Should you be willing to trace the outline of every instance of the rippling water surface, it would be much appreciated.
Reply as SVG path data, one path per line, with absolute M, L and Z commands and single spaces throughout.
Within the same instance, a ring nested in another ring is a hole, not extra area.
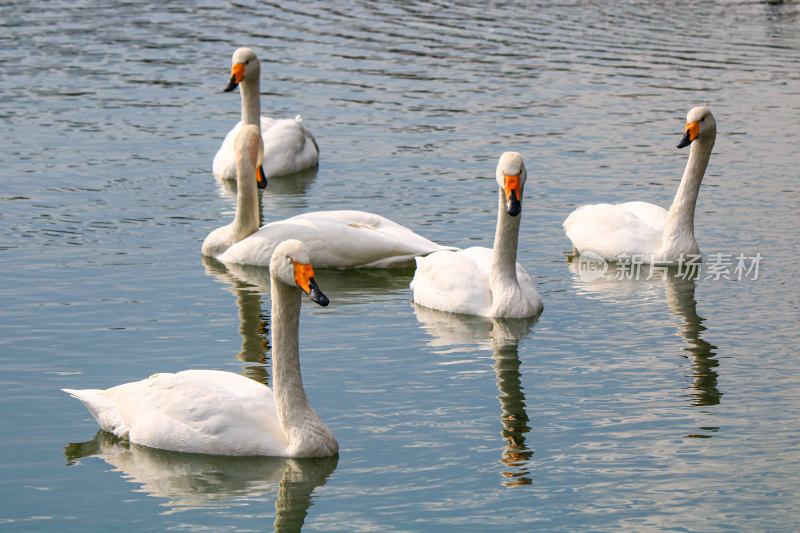
M 794 2 L 437 3 L 425 2 L 176 2 L 160 3 L 0 2 L 0 262 L 0 383 L 0 529 L 11 531 L 130 529 L 157 531 L 337 530 L 342 531 L 787 531 L 800 529 L 800 364 L 797 347 L 799 304 L 796 275 L 800 125 L 800 7 Z M 262 197 L 265 222 L 316 209 L 352 208 L 378 212 L 446 245 L 491 245 L 496 215 L 494 167 L 503 150 L 522 151 L 528 167 L 519 260 L 536 279 L 546 309 L 536 322 L 457 317 L 413 306 L 408 285 L 414 271 L 318 271 L 319 282 L 332 301 L 329 307 L 302 306 L 301 344 L 304 381 L 312 402 L 342 444 L 338 458 L 304 461 L 196 456 L 155 451 L 112 441 L 62 388 L 106 387 L 166 370 L 225 368 L 270 383 L 269 300 L 266 272 L 202 261 L 201 239 L 232 217 L 236 198 L 210 175 L 211 159 L 239 112 L 239 95 L 223 93 L 235 47 L 253 47 L 262 60 L 262 111 L 275 117 L 301 114 L 322 148 L 318 171 L 272 181 Z M 563 258 L 569 247 L 561 221 L 581 202 L 641 200 L 670 205 L 688 153 L 675 149 L 689 108 L 709 105 L 718 121 L 718 137 L 697 205 L 696 229 L 702 253 L 760 258 L 757 279 L 663 278 L 616 281 L 614 272 L 588 284 Z

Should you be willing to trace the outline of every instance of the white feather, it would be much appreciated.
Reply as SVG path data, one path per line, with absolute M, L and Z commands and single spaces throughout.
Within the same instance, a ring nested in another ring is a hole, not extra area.
M 687 132 L 693 124 L 699 133 L 692 139 L 689 159 L 679 187 L 669 211 L 654 204 L 638 201 L 616 204 L 597 204 L 581 206 L 571 213 L 563 223 L 563 227 L 575 250 L 581 253 L 588 251 L 597 254 L 608 261 L 619 261 L 624 258 L 644 263 L 659 262 L 675 262 L 692 255 L 700 255 L 694 232 L 694 215 L 698 191 L 714 144 L 716 133 L 716 124 L 713 116 L 707 108 L 695 107 L 687 114 Z
M 81 401 L 104 430 L 133 443 L 154 448 L 183 452 L 228 455 L 254 455 L 296 457 L 317 457 L 333 455 L 338 451 L 338 442 L 310 405 L 302 384 L 297 339 L 301 291 L 295 280 L 295 263 L 308 264 L 308 251 L 300 241 L 286 241 L 276 251 L 274 261 L 270 268 L 272 301 L 272 359 L 275 390 L 238 374 L 214 370 L 188 370 L 176 373 L 160 373 L 143 380 L 124 384 L 104 390 L 63 390 Z
M 506 152 L 500 159 L 496 173 L 499 189 L 498 220 L 494 248 L 474 247 L 457 251 L 441 251 L 416 259 L 417 267 L 411 286 L 414 303 L 442 311 L 491 317 L 522 318 L 536 315 L 542 310 L 542 303 L 532 278 L 516 260 L 520 219 L 521 215 L 511 216 L 506 211 L 506 196 L 504 188 L 504 175 L 517 174 L 521 183 L 519 192 L 520 198 L 526 177 L 526 171 L 520 153 Z

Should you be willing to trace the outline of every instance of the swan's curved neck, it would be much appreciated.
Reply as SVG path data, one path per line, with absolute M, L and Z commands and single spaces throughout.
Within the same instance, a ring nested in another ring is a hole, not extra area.
M 521 214 L 516 216 L 509 215 L 505 209 L 505 192 L 500 188 L 499 195 L 498 219 L 492 255 L 490 277 L 490 285 L 493 295 L 503 290 L 507 290 L 509 286 L 518 286 L 518 281 L 516 273 L 516 262 Z
M 242 103 L 242 111 L 241 120 L 243 125 L 253 124 L 260 127 L 260 78 L 256 77 L 248 80 L 243 80 L 240 84 L 240 88 Z
M 662 251 L 667 255 L 666 259 L 678 259 L 674 255 L 682 253 L 697 254 L 699 250 L 694 235 L 694 218 L 696 203 L 702 179 L 706 169 L 714 143 L 714 137 L 706 140 L 697 139 L 691 146 L 689 158 L 677 192 L 667 216 L 662 243 Z
M 274 395 L 277 406 L 277 414 L 291 448 L 296 449 L 309 440 L 309 430 L 318 427 L 326 427 L 312 407 L 303 387 L 300 368 L 298 339 L 301 292 L 299 288 L 286 285 L 272 278 L 271 284 L 272 312 L 272 366 Z
M 233 242 L 236 243 L 258 230 L 260 222 L 258 192 L 255 175 L 256 171 L 249 162 L 241 160 L 237 162 L 237 205 L 234 220 L 232 224 L 233 232 Z

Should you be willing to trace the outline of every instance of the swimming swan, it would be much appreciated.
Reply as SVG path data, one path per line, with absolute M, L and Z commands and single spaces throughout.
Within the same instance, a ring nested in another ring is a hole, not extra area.
M 619 204 L 598 204 L 581 206 L 570 214 L 562 225 L 576 252 L 593 252 L 608 261 L 618 261 L 627 256 L 628 260 L 639 259 L 644 263 L 659 262 L 674 263 L 688 256 L 698 256 L 700 252 L 694 234 L 694 216 L 697 197 L 702 179 L 707 166 L 716 137 L 716 123 L 712 114 L 706 107 L 696 107 L 689 111 L 684 134 L 677 147 L 681 148 L 691 144 L 688 162 L 675 197 L 669 211 L 650 203 L 638 201 Z
M 312 263 L 318 267 L 371 267 L 388 268 L 406 266 L 417 256 L 451 248 L 441 246 L 384 217 L 367 212 L 347 210 L 311 212 L 267 224 L 258 229 L 258 196 L 256 184 L 259 140 L 257 126 L 244 127 L 236 139 L 237 209 L 233 223 L 210 233 L 203 243 L 202 254 L 226 263 L 268 266 L 273 251 L 278 244 L 289 238 L 301 239 L 310 250 Z
M 239 48 L 234 52 L 232 60 L 233 64 L 230 82 L 224 91 L 229 92 L 240 86 L 242 105 L 241 121 L 228 133 L 213 160 L 212 170 L 216 179 L 236 180 L 234 146 L 234 140 L 242 124 L 252 124 L 261 127 L 264 146 L 264 171 L 267 176 L 278 176 L 292 173 L 314 167 L 318 164 L 318 147 L 313 136 L 302 124 L 299 115 L 293 119 L 274 119 L 260 115 L 260 63 L 255 53 L 250 48 Z
M 239 129 L 234 141 L 235 167 L 238 176 L 243 177 L 237 180 L 237 206 L 234 219 L 231 224 L 218 228 L 210 233 L 204 241 L 202 248 L 203 255 L 216 258 L 230 247 L 258 230 L 259 225 L 258 194 L 257 189 L 262 188 L 261 183 L 266 183 L 266 179 L 257 172 L 255 168 L 260 168 L 263 156 L 263 144 L 259 128 L 254 125 L 246 125 Z M 253 187 L 253 181 L 257 181 L 258 185 Z
M 474 247 L 457 251 L 442 251 L 416 259 L 417 267 L 411 286 L 414 302 L 423 306 L 444 311 L 497 318 L 501 317 L 516 318 L 535 316 L 542 310 L 542 303 L 532 278 L 516 260 L 520 222 L 522 194 L 527 175 L 522 156 L 516 152 L 505 152 L 500 159 L 495 173 L 499 188 L 499 200 L 498 217 L 494 248 Z
M 272 373 L 275 390 L 235 373 L 212 370 L 189 370 L 176 373 L 156 374 L 145 380 L 123 384 L 106 390 L 63 390 L 81 401 L 103 429 L 122 439 L 144 446 L 182 452 L 227 455 L 253 455 L 295 457 L 322 457 L 336 454 L 339 450 L 336 439 L 311 406 L 303 387 L 299 362 L 298 331 L 302 290 L 315 302 L 325 307 L 329 301 L 316 285 L 307 247 L 299 241 L 291 240 L 283 243 L 276 249 L 270 265 L 272 305 Z

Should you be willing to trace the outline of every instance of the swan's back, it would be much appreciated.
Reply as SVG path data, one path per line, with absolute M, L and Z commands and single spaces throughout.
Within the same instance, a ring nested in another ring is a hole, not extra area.
M 626 209 L 632 213 L 644 223 L 650 227 L 659 234 L 663 234 L 664 229 L 666 222 L 668 211 L 662 207 L 648 202 L 638 201 L 633 201 L 619 204 L 622 208 Z
M 313 136 L 297 117 L 288 119 L 273 119 L 262 115 L 260 124 L 264 146 L 262 169 L 267 177 L 286 175 L 316 166 L 318 162 L 318 150 L 316 142 Z M 236 180 L 234 141 L 243 123 L 239 122 L 228 133 L 213 160 L 212 169 L 213 174 L 217 179 Z
M 227 455 L 285 455 L 288 444 L 278 420 L 273 394 L 270 388 L 235 373 L 210 370 L 189 370 L 184 372 L 156 374 L 145 380 L 123 384 L 106 390 L 64 390 L 83 402 L 101 427 L 122 439 L 145 446 L 182 452 Z
M 410 286 L 414 303 L 440 311 L 483 316 L 531 316 L 541 309 L 541 300 L 532 278 L 518 261 L 515 266 L 518 286 L 522 293 L 522 299 L 511 295 L 507 298 L 499 294 L 493 294 L 490 288 L 491 263 L 493 250 L 485 247 L 473 247 L 462 250 L 437 252 L 424 257 L 416 258 L 417 268 Z M 501 307 L 497 307 L 497 302 L 501 302 Z
M 291 238 L 303 241 L 311 252 L 311 263 L 320 268 L 333 267 L 366 267 L 389 268 L 410 265 L 414 257 L 449 248 L 439 245 L 384 217 L 363 211 L 340 210 L 307 213 L 265 225 L 255 233 L 231 247 L 219 257 L 221 262 L 266 266 L 276 246 L 285 240 Z
M 621 254 L 636 255 L 648 255 L 659 249 L 662 239 L 663 225 L 661 232 L 655 229 L 632 211 L 621 205 L 603 204 L 596 204 L 582 206 L 573 211 L 563 223 L 563 227 L 574 248 L 580 252 L 591 251 L 609 260 L 617 260 Z M 655 221 L 658 217 L 651 211 L 648 220 Z M 633 206 L 635 210 L 642 206 Z M 643 204 L 645 202 L 631 202 Z
M 489 275 L 492 250 L 481 247 L 473 247 L 464 250 L 436 252 L 425 257 L 416 257 L 416 271 L 410 286 L 413 300 L 417 304 L 442 311 L 485 316 L 492 303 L 492 295 L 489 289 Z
M 300 118 L 275 120 L 262 117 L 262 134 L 264 146 L 263 170 L 267 176 L 278 176 L 296 172 L 316 166 L 318 162 L 318 148 L 314 137 L 302 124 Z

